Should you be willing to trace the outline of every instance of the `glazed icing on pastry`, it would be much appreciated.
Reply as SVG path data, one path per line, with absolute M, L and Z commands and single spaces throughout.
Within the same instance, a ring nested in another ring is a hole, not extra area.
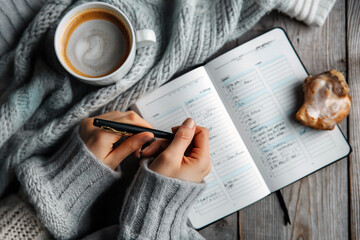
M 349 88 L 342 74 L 334 69 L 313 77 L 311 75 L 304 80 L 303 89 L 305 93 L 305 100 L 303 105 L 297 113 L 296 118 L 303 124 L 318 129 L 327 130 L 331 130 L 349 114 L 352 101 L 349 95 Z

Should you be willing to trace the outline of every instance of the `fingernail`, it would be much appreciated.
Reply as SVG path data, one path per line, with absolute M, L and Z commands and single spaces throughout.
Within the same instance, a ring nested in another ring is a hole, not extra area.
M 191 118 L 187 118 L 182 124 L 182 126 L 184 126 L 189 128 L 193 128 L 195 124 L 194 120 Z
M 149 148 L 149 146 L 146 147 L 142 149 L 141 148 L 140 155 L 142 154 L 145 154 Z

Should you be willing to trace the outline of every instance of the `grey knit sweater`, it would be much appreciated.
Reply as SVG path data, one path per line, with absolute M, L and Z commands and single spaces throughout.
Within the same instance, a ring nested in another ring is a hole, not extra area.
M 116 188 L 122 181 L 120 171 L 113 171 L 99 161 L 86 149 L 73 129 L 80 120 L 94 114 L 115 110 L 124 110 L 141 96 L 169 80 L 175 73 L 188 69 L 192 66 L 202 63 L 228 41 L 236 38 L 253 26 L 262 16 L 272 9 L 276 9 L 309 24 L 319 25 L 323 23 L 335 0 L 250 0 L 246 1 L 234 0 L 183 0 L 173 1 L 151 0 L 105 0 L 119 8 L 126 14 L 137 29 L 150 28 L 156 32 L 158 43 L 137 51 L 134 65 L 129 73 L 120 81 L 115 84 L 101 88 L 88 86 L 69 76 L 59 64 L 54 54 L 53 43 L 54 31 L 60 18 L 68 9 L 85 1 L 57 0 L 22 0 L 14 1 L 0 0 L 0 103 L 0 155 L 0 197 L 16 178 L 19 179 L 42 222 L 55 237 L 63 239 L 79 238 L 97 230 L 99 225 L 93 222 L 102 214 L 92 215 L 97 201 L 102 198 L 111 198 L 117 194 L 106 194 L 105 190 L 116 192 L 125 187 Z M 204 187 L 203 184 L 193 184 L 163 177 L 147 169 L 147 162 L 143 162 L 124 200 L 121 197 L 111 210 L 121 216 L 117 221 L 109 221 L 108 225 L 118 224 L 95 233 L 94 238 L 102 238 L 107 234 L 122 239 L 169 238 L 182 239 L 202 237 L 186 225 L 186 217 L 189 207 Z
M 33 157 L 21 164 L 16 169 L 17 175 L 28 193 L 30 200 L 34 205 L 41 220 L 54 236 L 60 239 L 69 239 L 84 235 L 92 231 L 87 224 L 93 220 L 84 218 L 88 215 L 86 211 L 91 210 L 91 205 L 103 191 L 120 178 L 120 170 L 114 171 L 97 159 L 87 148 L 80 138 L 76 127 L 74 132 L 55 154 L 51 158 L 39 157 Z M 118 239 L 190 239 L 200 237 L 195 231 L 187 226 L 187 213 L 191 204 L 204 188 L 205 184 L 190 183 L 164 177 L 148 169 L 148 161 L 142 161 L 140 169 L 135 178 L 136 179 L 129 188 L 125 202 L 123 203 L 119 226 L 113 229 L 115 236 L 118 235 Z M 96 233 L 94 239 L 105 239 L 99 236 L 105 233 L 101 231 Z M 113 208 L 119 208 L 115 204 Z

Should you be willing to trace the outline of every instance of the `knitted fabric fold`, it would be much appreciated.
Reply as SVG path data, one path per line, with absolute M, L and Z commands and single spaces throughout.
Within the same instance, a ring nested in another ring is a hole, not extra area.
M 330 11 L 335 3 L 335 0 L 289 0 L 287 1 L 281 1 L 278 7 L 278 11 L 279 10 L 298 20 L 302 21 L 309 25 L 320 26 L 324 23 Z
M 147 160 L 141 162 L 141 167 L 132 185 L 128 191 L 128 196 L 125 202 L 120 218 L 120 226 L 118 239 L 201 239 L 202 237 L 193 229 L 187 226 L 187 219 L 188 211 L 191 205 L 202 192 L 205 188 L 205 183 L 193 183 L 165 177 L 154 172 L 148 168 L 149 161 Z
M 134 63 L 129 73 L 113 85 L 97 87 L 87 85 L 74 78 L 63 69 L 56 58 L 53 45 L 55 29 L 64 13 L 85 0 L 17 0 L 16 4 L 6 0 L 0 0 L 0 101 L 6 101 L 0 105 L 0 197 L 4 194 L 4 190 L 13 182 L 14 172 L 25 189 L 41 220 L 51 233 L 60 239 L 76 238 L 83 235 L 81 231 L 91 232 L 86 226 L 80 227 L 81 219 L 97 197 L 120 176 L 95 158 L 87 149 L 77 135 L 67 139 L 63 137 L 83 119 L 93 115 L 115 110 L 124 111 L 141 96 L 155 89 L 169 80 L 176 74 L 203 63 L 227 42 L 237 38 L 252 27 L 263 16 L 271 10 L 276 9 L 310 24 L 318 25 L 323 23 L 335 0 L 246 0 L 176 0 L 172 1 L 158 0 L 102 0 L 122 10 L 136 29 L 152 29 L 156 33 L 157 43 L 137 50 Z M 145 163 L 131 188 L 126 205 L 121 215 L 121 226 L 120 239 L 143 238 L 167 238 L 184 239 L 200 237 L 196 232 L 185 225 L 188 208 L 204 186 L 165 178 L 150 171 Z M 60 150 L 53 153 L 48 150 L 60 146 Z M 136 218 L 129 209 L 136 209 Z
M 11 94 L 5 103 L 0 106 L 0 125 L 5 127 L 0 129 L 0 165 L 0 197 L 11 181 L 13 168 L 33 155 L 46 152 L 48 148 L 59 142 L 63 135 L 83 119 L 91 115 L 116 110 L 124 111 L 141 96 L 168 81 L 176 73 L 189 69 L 193 66 L 203 63 L 228 41 L 238 37 L 249 29 L 266 13 L 276 8 L 292 16 L 298 15 L 297 11 L 294 12 L 294 0 L 251 0 L 247 1 L 233 0 L 217 0 L 213 1 L 199 0 L 156 1 L 152 0 L 103 0 L 118 8 L 126 14 L 136 29 L 152 29 L 156 34 L 157 42 L 151 46 L 136 50 L 135 61 L 129 73 L 122 79 L 113 85 L 101 87 L 91 87 L 71 77 L 60 65 L 55 56 L 53 44 L 54 33 L 58 22 L 66 11 L 86 1 L 50 0 L 43 4 L 41 0 L 34 0 L 33 6 L 43 6 L 32 20 L 17 23 L 13 25 L 15 30 L 2 37 L 18 43 L 15 48 L 5 44 L 0 46 L 0 81 L 8 81 Z M 8 11 L 0 13 L 3 17 L 9 14 L 9 19 L 20 18 L 25 14 L 27 20 L 33 15 L 24 13 L 29 8 L 21 7 L 27 0 L 19 0 L 20 4 L 11 4 Z M 335 0 L 321 0 L 321 4 L 316 9 L 315 16 L 325 16 L 331 8 Z M 45 73 L 46 84 L 36 84 L 36 72 Z M 35 64 L 40 58 L 47 65 L 34 71 Z M 18 112 L 22 109 L 22 113 L 9 117 L 12 112 Z M 0 22 L 0 30 L 7 26 L 4 22 Z M 301 16 L 308 16 L 307 11 L 302 11 Z M 34 92 L 40 93 L 37 98 L 32 97 Z M 23 34 L 14 34 L 24 29 Z M 45 71 L 49 67 L 54 71 Z M 22 36 L 18 40 L 15 36 Z M 22 108 L 26 105 L 32 107 Z M 31 127 L 26 126 L 29 122 Z
M 141 0 L 105 1 L 121 9 L 128 17 L 136 29 L 150 28 L 155 31 L 157 38 L 157 43 L 151 46 L 143 48 L 136 52 L 135 62 L 128 75 L 116 84 L 99 88 L 88 86 L 69 76 L 64 69 L 60 67 L 55 55 L 53 45 L 53 39 L 56 26 L 54 18 L 59 21 L 63 13 L 73 5 L 71 0 L 49 0 L 38 13 L 25 31 L 15 51 L 15 60 L 6 54 L 0 57 L 0 81 L 5 78 L 16 79 L 24 82 L 12 81 L 15 85 L 20 85 L 20 88 L 12 92 L 6 102 L 0 106 L 0 122 L 5 127 L 0 130 L 1 139 L 0 148 L 0 197 L 11 180 L 11 172 L 15 166 L 34 154 L 46 152 L 48 148 L 60 140 L 62 136 L 83 119 L 100 110 L 107 104 L 133 86 L 149 72 L 156 60 L 159 60 L 161 52 L 163 31 L 161 27 L 163 5 L 161 1 L 157 4 Z M 36 84 L 37 90 L 30 87 L 37 77 L 34 70 L 34 62 L 40 59 L 47 63 L 46 68 L 37 70 L 45 74 L 46 84 Z M 136 98 L 148 88 L 154 88 L 157 84 L 159 80 L 146 83 L 146 87 L 136 93 L 132 93 L 132 97 Z M 33 92 L 46 92 L 42 89 L 48 86 L 57 86 L 44 94 L 42 94 L 37 98 L 32 98 L 27 96 L 33 96 Z M 8 118 L 12 111 L 19 112 L 21 107 L 22 114 Z M 74 5 L 78 5 L 86 1 L 75 1 Z M 17 61 L 19 56 L 29 61 Z M 24 126 L 24 122 L 31 123 L 31 127 Z M 49 67 L 55 71 L 44 71 Z M 24 105 L 33 107 L 23 109 Z M 8 71 L 1 67 L 10 67 Z M 16 151 L 10 151 L 7 149 L 16 149 Z M 128 101 L 123 107 L 128 106 Z M 8 61 L 14 61 L 11 65 Z M 10 69 L 16 69 L 13 73 Z M 57 11 L 52 11 L 55 7 Z
M 80 138 L 77 127 L 68 141 L 50 158 L 40 157 L 33 157 L 24 162 L 17 167 L 16 172 L 18 177 L 21 181 L 30 200 L 37 211 L 44 224 L 56 238 L 63 239 L 70 239 L 82 234 L 77 232 L 81 219 L 85 212 L 103 191 L 120 177 L 120 173 L 113 170 L 96 158 L 87 148 Z

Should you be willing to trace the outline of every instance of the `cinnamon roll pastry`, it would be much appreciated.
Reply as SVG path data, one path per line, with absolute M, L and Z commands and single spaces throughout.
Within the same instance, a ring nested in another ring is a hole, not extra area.
M 305 94 L 304 103 L 297 113 L 295 118 L 298 120 L 304 125 L 323 130 L 330 130 L 334 129 L 335 125 L 339 123 L 349 114 L 352 101 L 351 97 L 349 95 L 349 88 L 342 74 L 335 70 L 331 70 L 313 77 L 311 75 L 306 78 L 303 84 L 303 90 Z

